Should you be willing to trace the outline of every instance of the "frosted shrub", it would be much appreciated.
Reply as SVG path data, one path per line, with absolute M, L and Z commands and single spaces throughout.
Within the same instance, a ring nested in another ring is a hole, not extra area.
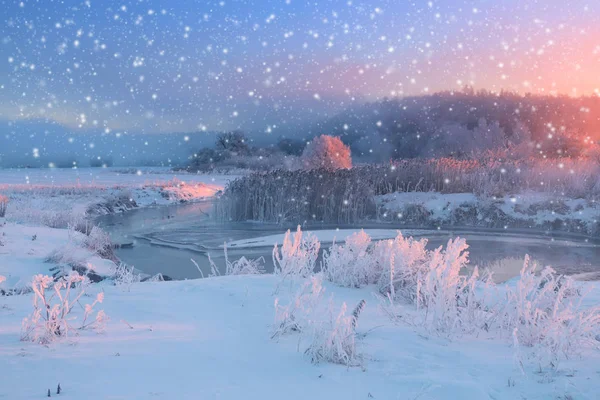
M 283 281 L 288 277 L 308 277 L 313 273 L 316 261 L 318 257 L 320 247 L 320 243 L 315 235 L 309 233 L 305 238 L 299 224 L 297 230 L 293 237 L 289 229 L 286 233 L 281 249 L 275 244 L 272 254 L 275 274 L 280 275 Z
M 237 260 L 231 262 L 228 257 L 227 246 L 224 242 L 224 254 L 226 267 L 225 270 L 225 275 L 257 275 L 265 272 L 264 265 L 264 258 L 262 257 L 252 260 L 243 256 Z M 221 274 L 218 268 L 208 253 L 208 259 L 211 269 L 210 277 L 220 276 Z M 194 260 L 192 260 L 201 273 L 202 273 L 199 267 Z
M 556 275 L 553 269 L 547 266 L 539 275 L 535 275 L 536 265 L 526 257 L 519 280 L 514 288 L 509 288 L 507 295 L 507 303 L 505 309 L 500 311 L 503 315 L 502 323 L 508 332 L 514 332 L 514 336 L 520 345 L 534 348 L 534 353 L 540 360 L 556 367 L 562 357 L 568 358 L 587 344 L 594 343 L 596 334 L 600 328 L 600 306 L 584 309 L 580 306 L 583 298 L 575 288 L 572 279 Z
M 433 251 L 427 264 L 428 268 L 423 275 L 420 271 L 416 276 L 415 298 L 417 309 L 427 309 L 422 324 L 433 330 L 449 334 L 463 322 L 462 315 L 469 311 L 473 312 L 475 300 L 474 293 L 475 283 L 479 275 L 476 267 L 470 278 L 460 275 L 460 270 L 468 264 L 468 258 L 467 245 L 465 239 L 457 238 L 449 241 L 444 251 L 441 246 Z
M 400 233 L 396 239 L 379 242 L 375 248 L 380 264 L 390 264 L 382 273 L 380 279 L 380 288 L 387 298 L 384 310 L 395 320 L 399 314 L 395 303 L 400 300 L 414 304 L 421 313 L 415 318 L 415 323 L 423 326 L 430 331 L 439 334 L 450 336 L 454 333 L 482 329 L 489 329 L 489 324 L 495 313 L 483 308 L 481 299 L 476 298 L 476 286 L 479 282 L 479 273 L 476 266 L 470 276 L 460 274 L 468 264 L 468 246 L 465 240 L 460 238 L 449 240 L 445 249 L 441 246 L 433 251 L 425 250 L 426 241 L 424 239 L 417 241 L 411 238 L 404 238 Z M 484 299 L 493 284 L 489 278 L 484 287 Z
M 427 239 L 414 240 L 412 237 L 406 238 L 399 232 L 394 240 L 385 240 L 377 242 L 373 249 L 373 255 L 378 266 L 376 268 L 380 270 L 379 285 L 381 293 L 389 293 L 394 300 L 398 296 L 415 303 L 417 292 L 417 281 L 419 276 L 423 276 L 428 270 L 427 262 L 430 256 L 426 249 Z
M 320 322 L 315 322 L 312 327 L 310 344 L 304 353 L 310 358 L 312 363 L 329 362 L 351 366 L 357 365 L 356 339 L 355 330 L 356 318 L 352 315 L 346 315 L 347 309 L 346 303 L 343 303 L 336 317 L 333 306 L 330 301 L 327 320 Z
M 71 241 L 64 245 L 60 247 L 53 250 L 46 256 L 45 261 L 46 262 L 57 264 L 63 264 L 67 265 L 72 268 L 82 271 L 86 269 L 85 257 L 80 250 L 80 247 L 76 244 Z
M 141 277 L 140 274 L 136 273 L 134 267 L 128 265 L 124 263 L 120 263 L 114 268 L 113 281 L 116 286 L 120 287 L 124 290 L 129 291 L 132 285 L 141 281 Z
M 328 280 L 341 286 L 358 288 L 370 284 L 375 283 L 380 279 L 381 272 L 378 268 L 370 248 L 371 246 L 371 238 L 362 230 L 347 237 L 344 245 L 336 245 L 335 243 L 323 254 L 323 268 L 325 275 Z
M 292 332 L 302 332 L 310 323 L 311 315 L 315 314 L 317 309 L 322 303 L 324 291 L 322 284 L 323 277 L 321 273 L 313 276 L 301 286 L 294 296 L 287 305 L 281 305 L 278 297 L 275 300 L 275 315 L 274 330 L 272 339 Z
M 340 169 L 348 169 L 352 167 L 351 151 L 349 147 L 344 144 L 340 138 L 327 135 L 321 135 L 313 139 L 305 148 L 301 157 L 301 161 L 304 167 L 308 169 L 323 168 L 331 170 Z
M 8 197 L 4 196 L 5 195 L 0 195 L 0 218 L 1 218 L 5 217 L 8 204 L 9 200 Z
M 256 275 L 264 273 L 264 258 L 260 257 L 257 259 L 251 260 L 244 257 L 232 262 L 229 261 L 227 251 L 227 247 L 224 243 L 224 253 L 226 265 L 225 275 Z
M 87 329 L 103 330 L 108 318 L 104 312 L 99 310 L 93 318 L 94 308 L 98 303 L 103 303 L 104 293 L 99 293 L 91 304 L 81 305 L 80 300 L 85 292 L 85 278 L 75 273 L 71 273 L 68 277 L 62 278 L 55 283 L 50 276 L 38 275 L 34 276 L 32 283 L 32 289 L 34 294 L 33 305 L 33 311 L 30 317 L 23 320 L 22 327 L 21 340 L 34 342 L 42 344 L 48 344 L 60 338 L 69 336 L 71 331 Z M 76 307 L 84 310 L 78 327 L 74 327 L 73 321 L 78 318 L 73 315 Z
M 88 235 L 84 239 L 84 244 L 88 249 L 92 251 L 96 254 L 103 258 L 112 260 L 116 262 L 117 259 L 114 253 L 113 245 L 109 234 L 97 226 L 93 226 L 90 231 Z

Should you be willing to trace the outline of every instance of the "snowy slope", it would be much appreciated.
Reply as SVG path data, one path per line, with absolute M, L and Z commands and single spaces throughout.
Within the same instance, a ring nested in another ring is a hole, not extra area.
M 358 334 L 366 334 L 357 347 L 365 359 L 363 368 L 326 364 L 313 365 L 302 353 L 306 345 L 295 335 L 285 336 L 278 342 L 270 340 L 270 326 L 273 322 L 273 292 L 277 278 L 273 276 L 235 276 L 189 281 L 135 284 L 129 292 L 110 286 L 95 286 L 93 290 L 105 290 L 104 309 L 111 319 L 104 334 L 83 331 L 80 336 L 47 347 L 19 341 L 20 320 L 31 310 L 29 296 L 0 297 L 0 397 L 15 399 L 38 399 L 44 397 L 49 387 L 53 392 L 59 382 L 62 388 L 61 399 L 302 399 L 552 399 L 557 398 L 596 399 L 600 359 L 598 353 L 585 354 L 585 359 L 575 359 L 561 364 L 561 369 L 553 375 L 537 374 L 535 365 L 526 365 L 526 376 L 522 375 L 514 361 L 512 349 L 506 343 L 469 337 L 450 342 L 424 333 L 407 325 L 395 325 L 379 311 L 372 289 L 344 289 L 328 285 L 327 292 L 334 294 L 336 303 L 346 302 L 352 306 L 364 298 L 368 303 L 359 321 Z

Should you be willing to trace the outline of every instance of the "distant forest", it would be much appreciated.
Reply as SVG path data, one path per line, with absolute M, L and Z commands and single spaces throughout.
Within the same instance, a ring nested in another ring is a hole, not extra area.
M 592 148 L 600 138 L 600 96 L 584 97 L 520 95 L 508 92 L 495 93 L 466 89 L 459 92 L 442 92 L 427 96 L 388 99 L 351 108 L 313 127 L 311 134 L 325 133 L 342 137 L 343 141 L 350 146 L 354 157 L 383 161 L 390 159 L 446 156 L 467 157 L 477 152 L 504 150 L 515 157 L 532 156 L 536 155 L 545 157 L 578 156 Z

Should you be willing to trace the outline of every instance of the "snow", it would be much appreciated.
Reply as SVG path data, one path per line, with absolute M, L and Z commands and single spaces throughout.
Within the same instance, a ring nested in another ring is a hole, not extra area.
M 531 224 L 538 227 L 546 227 L 558 220 L 566 226 L 570 223 L 582 222 L 587 230 L 587 234 L 593 235 L 597 234 L 597 224 L 600 219 L 600 204 L 593 200 L 571 198 L 564 196 L 554 196 L 547 193 L 541 193 L 525 191 L 517 195 L 510 195 L 499 197 L 478 196 L 471 193 L 460 193 L 444 194 L 436 192 L 397 192 L 384 195 L 376 196 L 376 200 L 388 214 L 395 215 L 399 214 L 399 221 L 406 217 L 401 214 L 407 211 L 407 205 L 419 205 L 428 213 L 427 220 L 433 223 L 439 224 L 460 225 L 463 215 L 456 210 L 462 210 L 463 214 L 469 211 L 476 211 L 480 224 L 498 222 L 484 220 L 484 214 L 498 210 L 505 214 L 507 227 L 515 225 Z M 466 224 L 473 224 L 472 220 Z
M 54 251 L 62 252 L 64 260 L 85 266 L 102 276 L 110 275 L 116 266 L 112 261 L 101 258 L 82 246 L 75 236 L 79 233 L 63 229 L 79 221 L 92 211 L 107 212 L 97 205 L 111 204 L 123 197 L 132 198 L 139 207 L 169 204 L 176 202 L 199 200 L 213 196 L 234 176 L 216 175 L 199 175 L 174 172 L 164 168 L 145 168 L 129 170 L 114 168 L 62 169 L 0 169 L 0 192 L 10 197 L 6 218 L 0 220 L 0 275 L 6 276 L 7 280 L 3 285 L 7 288 L 22 288 L 29 285 L 32 275 L 40 273 L 52 275 L 54 264 L 45 260 Z M 124 207 L 112 211 L 123 211 Z
M 83 331 L 80 336 L 47 347 L 19 341 L 20 321 L 31 309 L 29 296 L 0 297 L 0 368 L 4 384 L 0 386 L 0 394 L 8 398 L 38 399 L 61 384 L 63 399 L 149 398 L 166 399 L 218 398 L 223 399 L 367 399 L 478 399 L 544 399 L 570 395 L 574 398 L 593 399 L 597 393 L 597 375 L 600 370 L 600 359 L 597 353 L 585 354 L 585 360 L 575 359 L 561 364 L 561 370 L 552 376 L 535 373 L 535 366 L 528 366 L 524 377 L 514 362 L 511 348 L 505 343 L 473 338 L 451 341 L 429 336 L 408 325 L 395 325 L 380 313 L 371 287 L 360 289 L 344 289 L 326 284 L 327 293 L 333 294 L 337 305 L 344 301 L 352 306 L 366 298 L 367 305 L 359 321 L 358 334 L 365 334 L 358 347 L 365 359 L 364 369 L 328 364 L 312 365 L 302 353 L 303 345 L 295 335 L 284 336 L 278 342 L 270 340 L 269 327 L 273 320 L 273 290 L 277 282 L 275 276 L 231 276 L 201 280 L 134 284 L 128 293 L 113 286 L 94 286 L 95 291 L 103 290 L 106 296 L 102 307 L 111 319 L 104 334 Z
M 45 346 L 20 340 L 21 321 L 31 313 L 32 294 L 0 296 L 0 398 L 39 399 L 50 389 L 53 395 L 60 382 L 62 399 L 188 399 L 209 398 L 230 399 L 251 398 L 262 399 L 474 399 L 490 398 L 499 399 L 596 398 L 600 353 L 591 349 L 582 349 L 581 357 L 562 361 L 558 370 L 538 372 L 536 363 L 526 358 L 523 375 L 509 341 L 467 334 L 450 340 L 429 333 L 422 327 L 392 320 L 383 312 L 374 285 L 351 290 L 325 282 L 326 296 L 331 295 L 336 309 L 344 302 L 350 310 L 364 299 L 367 304 L 358 321 L 357 335 L 361 366 L 349 367 L 326 363 L 313 365 L 303 352 L 308 345 L 306 337 L 294 333 L 271 340 L 275 298 L 287 298 L 286 291 L 301 283 L 279 285 L 280 277 L 272 275 L 244 275 L 172 282 L 149 282 L 115 286 L 109 281 L 91 285 L 87 293 L 92 300 L 100 291 L 105 293 L 101 307 L 110 318 L 104 332 L 82 331 Z M 0 221 L 0 275 L 8 277 L 0 285 L 2 289 L 26 286 L 37 273 L 50 274 L 54 264 L 44 261 L 56 249 L 102 274 L 108 274 L 115 266 L 81 245 L 78 232 L 41 226 L 35 219 L 24 220 L 27 224 L 16 223 L 14 214 L 26 216 L 32 205 L 54 212 L 91 204 L 118 185 L 132 191 L 141 205 L 151 205 L 153 201 L 142 201 L 149 186 L 159 189 L 168 177 L 166 173 L 152 173 L 159 184 L 150 184 L 133 174 L 122 175 L 111 170 L 101 173 L 102 184 L 90 181 L 78 192 L 72 182 L 77 173 L 65 171 L 57 180 L 55 193 L 45 189 L 20 196 L 17 182 L 7 183 L 14 172 L 7 173 L 4 189 L 11 197 L 7 219 Z M 456 206 L 475 199 L 470 195 L 445 195 L 426 193 L 409 195 L 411 199 L 441 213 L 448 202 Z M 218 177 L 193 175 L 190 185 L 170 185 L 193 199 L 210 195 L 203 185 L 216 185 L 209 190 L 217 190 Z M 272 246 L 284 242 L 282 234 L 229 242 L 227 247 L 243 249 Z M 323 243 L 342 242 L 357 229 L 311 231 Z M 589 307 L 600 303 L 600 289 L 591 282 L 578 282 L 583 292 L 589 292 L 584 305 Z M 365 229 L 373 240 L 394 238 L 398 232 L 394 229 Z M 402 230 L 405 236 L 422 236 L 426 230 Z M 399 305 L 408 315 L 416 312 L 413 305 Z M 81 318 L 81 310 L 75 306 L 74 318 Z M 498 292 L 516 283 L 510 279 Z M 163 198 L 161 205 L 176 200 Z
M 224 188 L 225 184 L 237 176 L 227 175 L 205 175 L 174 172 L 164 168 L 144 168 L 129 170 L 114 168 L 89 168 L 85 169 L 38 169 L 0 170 L 0 192 L 9 197 L 10 201 L 8 206 L 7 219 L 16 222 L 66 227 L 62 221 L 82 217 L 89 213 L 100 213 L 107 212 L 106 205 L 122 204 L 117 209 L 120 211 L 134 207 L 132 199 L 137 206 L 162 205 L 183 201 L 193 201 L 211 197 Z
M 115 186 L 141 186 L 157 182 L 164 182 L 176 179 L 189 183 L 204 183 L 222 186 L 235 176 L 230 175 L 204 174 L 193 174 L 182 171 L 174 171 L 169 168 L 148 167 L 126 168 L 108 167 L 110 168 L 81 168 L 73 169 L 65 168 L 0 169 L 0 187 L 18 185 L 71 186 L 102 186 L 106 187 Z
M 57 265 L 46 261 L 47 257 L 55 250 L 61 250 L 66 247 L 70 257 L 85 265 L 89 265 L 96 272 L 101 275 L 110 275 L 111 269 L 115 266 L 112 261 L 101 258 L 89 250 L 79 246 L 71 235 L 76 235 L 78 232 L 70 232 L 65 229 L 56 229 L 38 226 L 34 227 L 4 222 L 0 217 L 0 275 L 7 278 L 5 282 L 0 284 L 0 288 L 22 288 L 30 285 L 32 275 L 42 273 L 52 275 L 51 269 Z

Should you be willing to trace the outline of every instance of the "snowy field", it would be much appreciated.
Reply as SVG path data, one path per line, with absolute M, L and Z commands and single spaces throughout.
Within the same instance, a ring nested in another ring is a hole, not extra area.
M 107 168 L 83 168 L 71 169 L 67 168 L 15 169 L 0 169 L 0 187 L 19 185 L 25 185 L 62 186 L 67 187 L 74 186 L 89 187 L 102 186 L 106 187 L 115 186 L 143 186 L 155 182 L 161 182 L 176 179 L 190 183 L 210 183 L 221 186 L 233 177 L 229 175 L 221 175 L 191 174 L 184 171 L 174 171 L 169 168 L 154 167 L 124 168 L 111 167 Z
M 0 193 L 10 198 L 6 218 L 11 221 L 64 228 L 75 220 L 83 218 L 87 214 L 99 214 L 125 210 L 141 206 L 170 204 L 182 201 L 192 201 L 212 197 L 225 186 L 228 181 L 236 177 L 231 175 L 200 175 L 175 172 L 165 168 L 120 169 L 116 168 L 83 168 L 81 169 L 18 169 L 0 170 Z
M 31 310 L 30 296 L 0 297 L 0 368 L 3 372 L 0 394 L 11 399 L 36 399 L 44 397 L 49 388 L 53 393 L 60 382 L 63 399 L 238 399 L 242 398 L 263 399 L 494 399 L 596 399 L 600 359 L 597 352 L 585 350 L 582 356 L 563 362 L 557 372 L 537 370 L 535 363 L 527 364 L 523 373 L 509 343 L 470 336 L 451 340 L 433 335 L 409 324 L 394 323 L 380 310 L 372 288 L 348 289 L 327 285 L 326 291 L 334 296 L 336 307 L 343 301 L 352 307 L 362 299 L 368 301 L 356 330 L 358 336 L 357 347 L 362 359 L 360 366 L 350 367 L 323 362 L 314 366 L 303 352 L 310 339 L 293 334 L 272 341 L 274 289 L 278 278 L 273 276 L 230 276 L 203 280 L 136 284 L 127 289 L 105 285 L 92 287 L 91 293 L 104 292 L 105 298 L 102 307 L 110 318 L 104 333 L 86 332 L 47 346 L 19 341 L 21 321 Z

